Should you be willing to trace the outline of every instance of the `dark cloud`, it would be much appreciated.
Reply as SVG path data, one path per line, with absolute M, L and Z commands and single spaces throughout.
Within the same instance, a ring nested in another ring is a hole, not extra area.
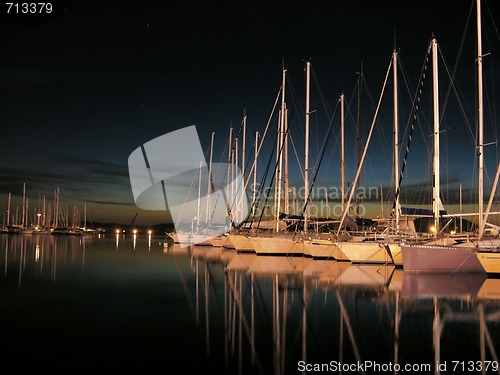
M 315 112 L 311 137 L 311 153 L 318 153 L 328 122 L 323 103 L 333 109 L 342 91 L 350 98 L 347 162 L 350 168 L 349 179 L 353 180 L 356 148 L 352 125 L 356 123 L 356 75 L 362 63 L 371 98 L 365 100 L 364 137 L 369 127 L 373 105 L 377 100 L 396 40 L 406 77 L 404 92 L 412 96 L 431 34 L 436 35 L 448 62 L 453 66 L 473 1 L 459 4 L 454 0 L 408 2 L 394 1 L 379 2 L 353 1 L 341 3 L 327 0 L 301 1 L 207 2 L 199 1 L 173 2 L 109 3 L 94 1 L 53 1 L 56 10 L 51 17 L 32 19 L 2 15 L 2 60 L 0 64 L 0 117 L 3 123 L 0 138 L 0 193 L 20 192 L 25 180 L 31 193 L 51 195 L 58 186 L 68 199 L 100 202 L 103 209 L 109 201 L 109 211 L 116 207 L 113 202 L 130 206 L 133 199 L 128 179 L 127 160 L 132 151 L 149 140 L 182 127 L 196 123 L 204 151 L 208 148 L 211 132 L 216 131 L 215 160 L 223 161 L 229 126 L 239 129 L 243 112 L 248 115 L 249 139 L 266 125 L 281 79 L 281 69 L 284 61 L 289 78 L 288 89 L 295 92 L 286 100 L 294 119 L 291 129 L 295 148 L 292 152 L 303 162 L 304 59 L 312 58 L 316 84 L 320 83 L 322 91 L 314 91 L 312 98 Z M 474 18 L 472 16 L 457 76 L 470 125 L 464 125 L 460 106 L 450 103 L 446 106 L 452 114 L 444 117 L 443 160 L 450 169 L 447 179 L 449 196 L 454 197 L 459 182 L 472 191 L 469 169 L 474 166 L 475 96 Z M 381 128 L 370 147 L 363 180 L 377 185 L 390 186 L 392 110 L 388 104 L 381 111 Z M 408 162 L 406 192 L 412 196 L 430 181 L 426 165 L 428 153 L 422 144 L 428 141 L 431 97 L 425 95 L 420 127 Z M 494 60 L 498 49 L 498 37 L 490 26 L 491 16 L 486 12 L 484 27 L 485 51 L 492 53 L 485 60 L 486 68 L 495 68 Z M 329 181 L 337 179 L 339 146 L 331 141 L 332 152 L 327 159 L 335 168 L 322 164 Z M 497 3 L 489 1 L 484 11 L 491 11 L 495 20 L 499 13 Z M 495 153 L 488 149 L 488 171 L 496 166 Z M 491 90 L 487 101 L 493 105 L 498 101 L 498 90 Z M 301 185 L 300 171 L 293 163 L 292 179 Z M 272 130 L 265 158 L 270 157 L 275 130 Z M 401 102 L 401 114 L 411 116 L 409 104 Z M 497 131 L 487 130 L 488 141 L 495 141 Z M 259 173 L 263 173 L 268 160 L 261 156 Z M 390 82 L 385 103 L 390 103 Z M 338 139 L 338 126 L 331 135 Z

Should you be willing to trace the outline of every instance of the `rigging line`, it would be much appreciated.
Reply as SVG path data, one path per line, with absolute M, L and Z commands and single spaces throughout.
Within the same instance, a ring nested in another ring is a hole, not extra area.
M 267 192 L 266 197 L 264 204 L 264 208 L 265 208 L 268 202 L 270 197 L 269 192 L 274 183 L 276 174 L 278 169 L 278 166 L 282 156 L 282 151 L 285 143 L 285 139 L 286 139 L 290 130 L 290 126 L 288 125 L 283 137 L 283 141 L 280 145 L 279 153 L 278 154 L 279 156 L 276 161 L 274 171 L 271 178 L 271 182 L 269 188 L 265 191 Z M 273 145 L 273 148 L 269 158 L 268 164 L 266 168 L 266 176 L 271 163 L 274 156 L 275 147 Z M 277 130 L 276 140 L 274 144 L 277 147 L 278 144 L 279 134 L 281 130 Z M 263 209 L 259 218 L 258 225 L 259 227 L 264 213 L 264 209 Z M 296 102 L 294 102 L 292 106 L 291 116 L 293 114 L 296 107 Z M 278 213 L 278 219 L 279 217 L 279 211 Z
M 442 59 L 445 63 L 445 67 L 447 72 L 450 79 L 450 85 L 449 85 L 443 102 L 444 104 L 442 112 L 440 116 L 441 118 L 444 113 L 444 109 L 448 101 L 452 88 L 455 89 L 454 83 L 459 63 L 463 50 L 470 23 L 474 8 L 474 1 L 472 1 L 471 5 L 464 30 L 462 36 L 459 48 L 451 76 L 449 71 L 440 47 L 438 45 L 438 49 Z
M 304 178 L 304 172 L 300 163 L 300 159 L 298 155 L 296 147 L 292 137 L 290 133 L 290 138 L 289 138 L 292 145 L 292 148 L 294 152 L 297 162 L 298 167 L 301 175 L 303 180 Z
M 279 88 L 274 104 L 266 125 L 264 132 L 261 136 L 261 140 L 257 151 L 257 158 L 260 154 L 260 152 L 262 147 L 271 122 L 273 116 L 279 99 L 282 91 L 282 87 Z M 247 180 L 245 184 L 244 189 L 246 190 L 249 183 L 254 170 L 256 167 L 255 163 L 252 163 L 252 166 L 249 172 Z
M 496 126 L 497 122 L 497 121 L 496 106 L 494 102 L 492 106 L 493 110 L 492 117 L 493 124 L 495 124 L 495 126 L 493 126 L 494 139 L 497 146 L 496 147 L 496 164 L 500 163 L 499 162 L 499 150 L 498 143 L 499 145 L 498 136 L 498 127 Z M 494 73 L 493 60 L 491 60 L 492 69 L 491 70 L 491 75 L 492 83 L 494 80 Z M 495 87 L 496 86 L 492 85 L 492 93 L 493 101 L 495 101 L 496 95 L 495 91 Z
M 325 96 L 323 92 L 323 90 L 316 75 L 314 67 L 311 66 L 311 70 L 314 81 L 324 109 L 327 114 L 327 116 L 331 117 L 332 115 L 331 109 L 329 108 L 327 100 L 325 100 Z
M 202 172 L 200 168 L 196 168 L 196 172 L 193 176 L 190 186 L 186 195 L 185 194 L 185 199 L 182 205 L 182 208 L 178 216 L 176 221 L 175 226 L 178 226 L 183 215 L 185 206 L 193 189 L 194 189 L 195 184 L 198 180 L 198 174 Z
M 275 166 L 274 171 L 271 178 L 271 182 L 269 186 L 269 189 L 266 189 L 266 195 L 263 208 L 260 214 L 257 226 L 257 228 L 259 228 L 263 217 L 263 215 L 269 199 L 269 192 L 274 184 L 275 177 L 277 169 L 275 164 Z M 276 140 L 273 147 L 272 151 L 270 155 L 268 163 L 265 170 L 266 179 L 270 168 L 272 157 L 273 159 L 275 147 L 277 147 L 279 134 L 279 130 L 278 129 Z
M 499 29 L 498 29 L 494 20 L 492 12 L 487 1 L 485 0 L 484 2 L 488 11 L 489 14 L 491 18 L 491 21 L 493 25 L 494 30 L 495 30 L 497 38 L 500 40 L 500 34 Z
M 449 84 L 445 99 L 442 106 L 442 111 L 440 115 L 440 122 L 443 121 L 445 110 L 449 100 L 449 96 L 452 90 L 455 94 L 460 108 L 464 117 L 464 119 L 471 136 L 471 140 L 473 140 L 473 144 L 475 148 L 476 142 L 476 136 L 472 130 L 470 123 L 467 118 L 464 108 L 455 84 L 455 77 L 458 61 L 456 63 L 453 71 L 450 75 L 449 65 L 447 64 L 441 49 L 440 49 L 438 45 L 438 50 L 440 54 L 444 66 L 450 80 L 450 84 Z
M 399 185 L 397 191 L 396 189 L 391 216 L 392 217 L 395 209 L 397 198 L 399 197 L 403 178 L 409 152 L 416 120 L 420 109 L 420 104 L 423 86 L 424 84 L 428 67 L 429 58 L 431 51 L 431 43 L 429 43 L 428 49 L 424 61 L 424 65 L 422 69 L 417 90 L 412 108 L 413 108 L 411 127 L 406 147 L 401 170 L 399 177 Z
M 266 198 L 264 202 L 264 206 L 262 211 L 259 217 L 258 226 L 259 227 L 263 217 L 264 211 L 270 197 L 269 192 L 274 183 L 275 177 L 278 167 L 279 162 L 281 158 L 282 151 L 285 143 L 285 140 L 290 132 L 291 127 L 289 123 L 283 137 L 283 142 L 280 146 L 279 157 L 276 162 L 269 189 L 266 189 Z M 278 130 L 275 142 L 266 167 L 266 171 L 265 175 L 267 176 L 270 165 L 272 160 L 274 156 L 275 146 L 277 147 L 279 136 L 279 130 Z M 297 98 L 292 95 L 293 99 L 289 118 L 291 119 L 297 107 Z M 276 107 L 279 96 L 277 96 L 274 108 Z M 259 195 L 258 203 L 260 204 L 260 197 Z M 279 91 L 282 92 L 282 86 Z M 269 119 L 268 127 L 270 122 L 271 119 Z M 260 151 L 260 146 L 258 151 Z M 252 222 L 250 227 L 252 227 Z M 267 132 L 267 126 L 266 129 Z
M 253 219 L 255 218 L 255 214 L 251 215 L 252 212 L 256 211 L 253 207 L 257 208 L 259 203 L 260 203 L 260 197 L 262 193 L 265 181 L 266 181 L 270 163 L 270 161 L 266 167 L 264 175 L 261 178 L 259 185 L 259 189 L 256 193 L 256 198 L 255 202 L 252 202 L 252 203 L 246 217 L 239 225 L 243 225 L 251 219 L 250 224 L 250 228 L 252 227 Z M 273 146 L 273 151 L 271 154 L 269 161 L 272 160 L 273 155 L 274 151 L 274 147 Z M 246 189 L 243 188 L 243 194 L 247 195 L 246 194 Z M 250 203 L 250 197 L 247 196 L 247 202 Z M 239 186 L 236 196 L 239 192 L 240 187 Z M 253 188 L 256 189 L 255 185 Z
M 294 237 L 298 230 L 298 226 L 302 221 L 304 217 L 304 214 L 310 200 L 313 187 L 316 181 L 326 148 L 333 126 L 335 115 L 337 111 L 338 107 L 338 101 L 334 112 L 331 117 L 329 122 L 329 126 L 323 142 L 322 149 L 317 162 L 314 176 L 308 191 L 307 199 L 305 201 L 300 218 L 296 223 Z
M 222 196 L 226 207 L 226 211 L 228 215 L 230 221 L 231 227 L 234 227 L 234 222 L 232 214 L 231 208 L 228 204 L 228 200 L 223 187 L 221 188 L 215 202 L 209 222 L 211 222 L 215 214 L 216 208 L 220 197 Z M 224 168 L 225 172 L 222 181 L 221 181 L 224 187 L 224 181 L 227 181 L 229 178 L 229 168 Z M 229 138 L 226 143 L 228 146 L 228 160 L 230 157 L 232 150 Z M 215 188 L 213 184 L 213 180 L 210 181 L 212 191 L 215 191 Z M 220 168 L 223 165 L 229 165 L 229 163 L 223 163 L 221 162 L 218 167 Z
M 353 188 L 350 193 L 348 200 L 346 204 L 347 209 L 343 213 L 341 221 L 339 227 L 337 231 L 337 237 L 339 234 L 341 229 L 348 212 L 348 208 L 350 207 L 351 203 L 354 193 L 354 188 L 357 184 L 364 159 L 367 151 L 367 147 L 364 147 L 363 153 L 361 158 L 360 163 L 357 169 L 355 178 L 353 182 Z M 392 57 L 384 81 L 381 94 L 377 106 L 368 135 L 366 142 L 366 145 L 368 145 L 371 138 L 378 113 L 389 75 L 392 63 Z
M 261 181 L 259 187 L 259 189 L 256 200 L 253 203 L 251 212 L 257 211 L 252 208 L 256 207 L 257 209 L 260 204 L 262 192 L 264 191 L 264 184 L 267 179 L 267 177 L 269 170 L 270 164 L 270 160 L 272 159 L 272 155 L 269 160 L 268 164 L 265 169 L 263 176 L 261 177 Z M 259 227 L 261 222 L 262 215 L 265 209 L 265 204 L 262 211 L 262 212 L 259 218 L 258 225 L 257 227 Z M 252 228 L 254 219 L 255 219 L 255 214 L 254 214 L 250 223 L 250 229 Z M 272 188 L 272 183 L 271 185 L 269 188 Z M 274 148 L 273 146 L 273 150 L 274 152 Z M 267 189 L 266 192 L 267 194 Z M 267 199 L 266 202 L 267 204 Z
M 272 119 L 275 112 L 278 101 L 281 95 L 282 90 L 282 86 L 280 86 L 274 102 L 273 107 L 267 122 L 264 132 L 260 137 L 261 139 L 255 156 L 255 151 L 253 151 L 255 157 L 247 177 L 247 181 L 245 182 L 243 190 L 246 192 L 249 183 L 254 171 L 256 167 L 256 160 L 259 156 Z M 263 190 L 265 179 L 266 181 L 270 160 L 270 158 L 268 164 L 266 167 L 265 172 L 261 179 L 259 187 L 258 195 L 256 195 L 256 201 L 252 202 L 251 209 L 248 214 L 246 218 L 243 222 L 245 222 L 252 218 L 249 229 L 251 229 L 253 225 L 253 220 L 255 217 L 256 209 L 260 203 L 260 197 Z M 270 157 L 271 159 L 274 152 L 274 147 Z M 250 216 L 250 212 L 254 212 L 254 216 Z M 253 188 L 256 189 L 255 185 Z
M 316 74 L 315 71 L 314 67 L 311 67 L 312 75 L 313 73 L 313 78 L 315 83 L 325 112 L 329 118 L 334 118 L 335 114 L 332 114 L 332 112 L 329 105 L 327 100 L 326 100 L 324 92 L 320 84 Z M 335 150 L 337 145 L 339 144 L 340 133 L 337 133 L 335 140 L 335 144 L 334 149 Z M 338 108 L 338 100 L 337 102 L 335 110 L 335 112 Z
M 377 118 L 378 125 L 377 130 L 378 134 L 381 136 L 381 140 L 385 143 L 386 148 L 384 148 L 384 153 L 386 160 L 386 161 L 389 165 L 389 160 L 393 159 L 392 158 L 388 156 L 387 152 L 388 148 L 390 150 L 393 148 L 387 143 L 387 138 L 391 138 L 389 137 L 384 137 L 383 128 L 379 119 Z M 365 75 L 363 75 L 363 85 L 364 87 L 371 105 L 371 106 L 372 111 L 375 107 L 373 97 L 369 88 L 367 80 Z M 373 166 L 370 159 L 368 159 L 367 163 L 369 164 L 373 172 Z M 363 143 L 362 146 L 364 147 Z
M 398 59 L 398 65 L 402 74 L 403 79 L 408 97 L 412 98 L 414 91 L 414 89 L 409 81 L 409 77 L 407 72 L 402 61 Z M 403 136 L 400 140 L 405 140 L 411 123 L 411 116 L 409 116 L 406 124 L 405 129 Z M 400 143 L 400 148 L 399 152 L 401 152 L 402 146 Z

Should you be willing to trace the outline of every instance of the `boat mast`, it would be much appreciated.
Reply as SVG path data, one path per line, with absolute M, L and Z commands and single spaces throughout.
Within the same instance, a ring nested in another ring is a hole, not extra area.
M 212 132 L 211 139 L 210 153 L 209 166 L 208 174 L 207 189 L 206 210 L 206 222 L 207 224 L 210 220 L 210 196 L 211 192 L 212 172 L 212 167 L 213 149 L 215 132 Z
M 240 215 L 243 214 L 243 200 L 245 196 L 246 198 L 245 189 L 245 170 L 246 148 L 246 135 L 247 119 L 246 112 L 244 109 L 243 124 L 243 132 L 242 145 L 241 168 L 241 187 L 239 188 L 241 199 L 240 197 L 239 208 Z M 245 217 L 240 218 L 243 220 L 244 218 Z
M 46 225 L 46 197 L 44 194 L 43 199 L 43 212 L 42 217 L 43 217 L 42 221 L 42 225 L 45 229 Z
M 398 176 L 399 172 L 399 143 L 398 126 L 399 128 L 398 119 L 398 105 L 397 64 L 397 54 L 396 49 L 393 52 L 392 61 L 393 59 L 393 86 L 394 90 L 393 99 L 394 114 L 393 125 L 394 166 L 394 174 L 395 192 L 399 192 L 399 180 Z M 395 212 L 396 230 L 396 234 L 399 234 L 400 227 L 399 218 L 400 214 L 399 199 L 399 194 L 397 194 L 395 202 Z
M 55 199 L 54 212 L 54 226 L 56 229 L 59 225 L 59 187 L 55 189 L 55 194 L 54 201 Z
M 233 194 L 231 206 L 234 213 L 233 216 L 233 221 L 237 221 L 239 217 L 239 202 L 237 202 L 237 196 L 239 187 L 236 183 L 236 175 L 239 168 L 239 150 L 238 146 L 239 144 L 237 136 L 235 139 L 235 148 L 233 152 L 233 159 L 232 174 L 231 178 L 232 184 Z
M 341 208 L 343 213 L 345 207 L 345 132 L 344 128 L 345 124 L 345 115 L 344 108 L 345 100 L 343 92 L 340 97 L 340 102 L 341 124 Z
M 347 208 L 343 213 L 337 231 L 337 236 L 338 236 L 344 224 L 344 221 L 348 213 L 347 210 L 350 205 L 353 198 L 354 192 L 354 187 L 357 186 L 358 181 L 361 170 L 366 154 L 367 150 L 373 131 L 380 107 L 381 102 L 384 91 L 386 86 L 390 71 L 390 66 L 389 66 L 385 77 L 380 98 L 379 99 L 368 135 L 361 159 L 359 167 L 357 169 L 355 177 L 353 183 L 353 189 L 350 190 L 349 197 L 346 204 Z
M 228 153 L 227 172 L 227 176 L 228 180 L 230 178 L 232 169 L 231 170 L 232 164 L 232 143 L 233 129 L 231 126 L 229 130 L 228 149 Z M 230 230 L 232 226 L 231 221 L 232 223 L 232 216 L 231 207 L 230 203 L 226 203 L 227 205 L 227 214 L 229 222 L 229 228 Z M 228 199 L 228 202 L 232 202 L 232 196 Z M 232 189 L 228 189 L 228 196 L 230 192 L 231 193 L 232 193 Z
M 464 232 L 463 231 L 463 223 L 462 216 L 463 212 L 462 197 L 462 184 L 460 184 L 459 187 L 459 204 L 460 222 L 459 220 L 460 226 L 460 233 Z
M 11 200 L 11 193 L 8 193 L 8 198 L 7 215 L 7 226 L 11 225 L 10 224 L 10 216 Z
M 241 167 L 242 179 L 244 182 L 245 172 L 245 168 L 246 148 L 246 132 L 247 120 L 246 111 L 244 111 L 243 122 L 243 131 L 242 144 L 242 148 Z
M 477 20 L 477 63 L 478 85 L 478 139 L 477 143 L 478 161 L 478 228 L 484 228 L 483 219 L 483 180 L 484 166 L 483 143 L 483 88 L 482 55 L 481 16 L 481 0 L 476 0 Z M 479 236 L 483 235 L 479 232 Z
M 310 61 L 306 61 L 306 89 L 305 124 L 305 148 L 304 171 L 304 210 L 303 214 L 304 218 L 304 233 L 307 233 L 308 229 L 308 214 L 307 205 L 309 189 L 308 172 L 309 140 L 309 136 L 310 104 Z
M 358 106 L 356 135 L 357 147 L 357 169 L 361 165 L 362 151 L 362 139 L 361 141 L 362 135 L 362 96 L 363 78 L 364 80 L 363 71 L 363 65 L 361 62 L 361 68 L 360 72 L 358 76 Z M 355 196 L 355 215 L 359 217 L 359 207 L 360 199 L 357 193 Z M 353 185 L 353 189 L 358 189 L 359 186 L 361 186 L 361 175 L 357 184 L 358 185 Z
M 22 203 L 23 201 L 22 214 L 22 226 L 23 228 L 26 227 L 26 189 L 26 185 L 27 184 L 23 183 L 23 198 Z
M 438 84 L 437 43 L 436 39 L 433 37 L 432 42 L 433 68 L 433 89 L 434 111 L 433 118 L 434 116 L 434 137 L 433 135 L 434 143 L 433 166 L 433 198 L 434 232 L 434 237 L 436 237 L 439 230 L 439 216 L 440 204 L 439 206 L 440 198 L 440 182 L 439 178 L 440 174 L 439 145 L 439 88 Z
M 201 194 L 201 186 L 202 178 L 201 180 L 202 174 L 202 167 L 203 161 L 200 160 L 199 169 L 198 174 L 199 172 L 198 181 L 198 196 L 197 207 L 196 226 L 196 233 L 200 232 L 199 231 L 200 219 L 200 214 Z
M 282 180 L 283 158 L 283 151 L 284 131 L 285 123 L 284 125 L 285 111 L 285 88 L 286 70 L 283 68 L 282 75 L 281 102 L 281 107 L 278 125 L 278 136 L 277 155 L 278 169 L 276 186 L 275 221 L 276 228 L 275 229 L 277 233 L 279 230 L 279 218 L 281 207 Z
M 285 107 L 283 111 L 284 117 L 284 175 L 284 189 L 285 199 L 284 206 L 285 214 L 290 214 L 289 191 L 289 171 L 288 148 L 288 110 L 285 102 Z
M 252 218 L 255 217 L 256 211 L 256 199 L 257 179 L 257 166 L 258 146 L 259 133 L 260 132 L 256 131 L 255 138 L 255 142 L 254 161 L 253 180 L 252 207 Z

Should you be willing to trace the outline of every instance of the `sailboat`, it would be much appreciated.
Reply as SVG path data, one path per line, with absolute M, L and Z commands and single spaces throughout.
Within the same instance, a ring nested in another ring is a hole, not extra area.
M 183 246 L 197 245 L 198 246 L 212 246 L 212 239 L 218 236 L 219 232 L 218 230 L 213 230 L 210 226 L 209 214 L 210 202 L 211 197 L 216 194 L 211 191 L 212 185 L 212 158 L 215 133 L 212 133 L 210 151 L 210 162 L 208 172 L 207 181 L 208 191 L 206 196 L 202 198 L 201 194 L 203 170 L 205 170 L 204 165 L 204 160 L 200 160 L 199 166 L 193 176 L 190 188 L 186 195 L 186 199 L 191 193 L 191 189 L 197 185 L 197 209 L 195 217 L 190 220 L 190 228 L 185 228 L 179 229 L 180 225 L 181 217 L 178 218 L 179 223 L 176 223 L 176 230 L 171 232 L 167 230 L 166 235 L 174 241 L 174 243 Z M 201 214 L 201 206 L 202 202 L 207 204 L 206 220 L 205 225 L 202 227 Z
M 394 220 L 386 222 L 377 223 L 382 230 L 377 230 L 371 233 L 346 233 L 342 237 L 341 230 L 347 226 L 349 207 L 352 200 L 355 190 L 354 186 L 358 185 L 361 170 L 380 106 L 382 95 L 388 80 L 391 66 L 392 66 L 394 86 L 394 156 L 395 166 L 397 169 L 398 152 L 399 154 L 397 134 L 398 119 L 397 86 L 397 53 L 395 50 L 392 55 L 391 63 L 385 77 L 382 91 L 363 152 L 360 157 L 353 185 L 337 231 L 334 243 L 340 253 L 354 263 L 367 264 L 391 264 L 395 266 L 402 266 L 402 256 L 399 247 L 399 238 L 404 231 L 400 231 L 399 206 L 399 201 L 396 199 L 396 221 L 395 228 L 389 228 Z M 395 174 L 396 184 L 398 183 L 397 174 Z
M 286 231 L 284 224 L 280 216 L 281 210 L 283 171 L 283 150 L 288 134 L 287 112 L 285 98 L 286 70 L 283 68 L 281 94 L 281 108 L 278 125 L 277 159 L 275 193 L 274 222 L 274 227 L 272 231 L 258 231 L 256 236 L 250 236 L 251 245 L 257 254 L 270 255 L 308 255 L 303 242 L 300 237 L 293 232 Z M 304 182 L 306 187 L 306 191 L 308 191 L 308 168 L 307 164 L 308 160 L 309 114 L 309 110 L 310 62 L 306 61 L 306 120 Z M 307 222 L 306 215 L 304 215 L 304 231 L 307 227 Z M 286 187 L 285 194 L 288 194 Z
M 477 13 L 477 43 L 478 83 L 478 159 L 479 166 L 478 189 L 478 211 L 479 227 L 477 237 L 464 243 L 457 242 L 448 238 L 438 238 L 440 219 L 439 209 L 437 205 L 439 201 L 439 108 L 437 96 L 437 63 L 436 58 L 437 42 L 432 38 L 434 83 L 434 191 L 433 195 L 434 205 L 434 242 L 418 245 L 401 245 L 403 257 L 403 266 L 406 271 L 412 272 L 416 271 L 425 272 L 481 272 L 496 273 L 500 272 L 500 254 L 497 247 L 480 246 L 482 240 L 486 216 L 483 211 L 483 136 L 482 65 L 481 36 L 481 0 L 476 0 Z M 441 241 L 442 245 L 435 244 Z
M 33 229 L 32 227 L 28 225 L 28 211 L 29 213 L 28 207 L 29 207 L 28 203 L 28 199 L 26 196 L 26 183 L 23 183 L 23 200 L 22 217 L 22 221 L 21 225 L 18 230 L 19 235 L 20 234 L 31 234 L 33 233 Z
M 257 164 L 259 153 L 262 145 L 262 141 L 259 145 L 259 134 L 258 130 L 255 134 L 254 149 L 254 159 L 253 164 L 250 170 L 247 182 L 243 185 L 243 191 L 247 190 L 246 187 L 250 180 L 250 175 L 253 174 L 252 203 L 251 207 L 252 207 L 250 214 L 251 220 L 243 223 L 240 227 L 234 228 L 227 234 L 229 243 L 237 252 L 250 253 L 255 253 L 250 236 L 257 231 L 250 228 L 254 224 L 252 219 L 256 217 L 257 201 Z M 246 114 L 244 117 L 244 138 L 246 133 Z M 244 163 L 245 157 L 241 157 Z M 244 172 L 244 168 L 242 168 L 242 172 Z
M 484 232 L 484 227 L 487 223 L 487 219 L 491 205 L 493 196 L 497 186 L 500 174 L 500 165 L 499 163 L 493 186 L 488 205 L 486 210 L 485 219 L 483 220 L 479 229 L 478 239 L 473 242 L 477 250 L 476 256 L 486 272 L 489 274 L 500 274 L 500 239 L 498 236 L 488 237 L 483 236 Z

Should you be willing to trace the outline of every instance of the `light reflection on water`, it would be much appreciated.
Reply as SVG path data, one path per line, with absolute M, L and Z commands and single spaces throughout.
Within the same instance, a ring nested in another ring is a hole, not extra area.
M 499 373 L 497 350 L 500 344 L 500 279 L 487 279 L 485 274 L 422 274 L 406 273 L 391 266 L 369 265 L 359 266 L 344 262 L 329 261 L 298 257 L 260 256 L 207 247 L 192 247 L 189 251 L 174 246 L 168 248 L 171 255 L 184 251 L 191 260 L 196 278 L 194 302 L 198 323 L 204 328 L 207 351 L 224 350 L 227 362 L 233 366 L 235 373 L 260 373 L 283 374 L 322 370 L 334 372 L 342 368 L 348 373 L 411 373 L 405 365 L 420 367 L 415 373 L 429 372 L 444 373 L 453 369 L 459 373 L 467 372 L 467 366 L 475 366 L 474 370 L 481 370 L 478 360 L 490 369 L 478 373 Z
M 305 372 L 305 364 L 348 365 L 369 362 L 378 366 L 429 364 L 433 373 L 450 373 L 453 366 L 467 366 L 453 361 L 498 361 L 497 352 L 500 345 L 500 280 L 473 274 L 410 274 L 389 266 L 353 266 L 349 263 L 294 257 L 257 256 L 211 247 L 163 247 L 163 238 L 119 233 L 102 238 L 94 237 L 35 235 L 0 235 L 0 266 L 4 273 L 0 280 L 0 318 L 4 343 L 8 344 L 1 358 L 7 360 L 20 351 L 37 367 L 56 352 L 83 368 L 106 364 L 128 368 L 132 364 L 146 367 L 163 364 L 168 373 L 187 373 L 200 370 L 234 374 L 295 374 Z M 368 368 L 357 368 L 344 373 L 406 373 L 385 367 L 376 372 Z M 67 373 L 67 366 L 54 361 L 47 367 Z M 446 371 L 437 371 L 435 363 L 446 364 Z M 490 367 L 488 373 L 499 373 Z

